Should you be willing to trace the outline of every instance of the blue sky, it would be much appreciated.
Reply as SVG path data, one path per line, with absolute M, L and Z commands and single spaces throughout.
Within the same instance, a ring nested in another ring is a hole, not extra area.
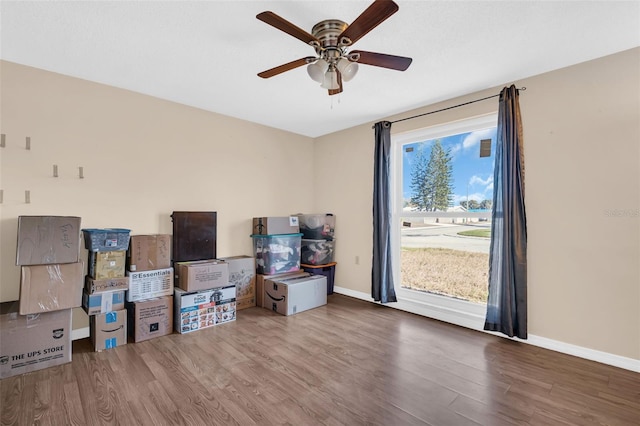
M 480 202 L 485 199 L 492 199 L 494 162 L 495 156 L 496 128 L 492 128 L 439 138 L 444 149 L 449 149 L 452 157 L 454 193 L 453 201 L 454 205 L 459 205 L 460 201 L 467 200 L 467 189 L 470 198 Z M 411 196 L 411 171 L 417 155 L 419 146 L 424 143 L 425 156 L 429 157 L 431 147 L 435 139 L 403 145 L 403 198 L 408 200 Z M 491 156 L 479 158 L 480 144 L 481 139 L 492 139 Z M 407 147 L 414 147 L 413 152 L 406 152 Z

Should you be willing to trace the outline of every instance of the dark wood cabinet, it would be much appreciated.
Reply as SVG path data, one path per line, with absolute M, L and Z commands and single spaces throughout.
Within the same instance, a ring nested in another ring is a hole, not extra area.
M 174 211 L 171 216 L 173 224 L 173 243 L 172 258 L 173 262 L 190 261 L 210 259 L 216 258 L 216 246 L 217 212 L 196 212 Z

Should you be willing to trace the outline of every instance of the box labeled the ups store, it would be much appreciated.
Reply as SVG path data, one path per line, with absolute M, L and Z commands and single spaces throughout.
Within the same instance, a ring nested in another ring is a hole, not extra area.
M 123 345 L 127 343 L 127 312 L 125 308 L 121 310 L 109 312 L 95 315 L 90 317 L 90 334 L 95 351 L 99 351 L 112 348 Z
M 82 261 L 75 263 L 21 266 L 20 314 L 24 315 L 80 307 L 82 303 L 82 294 L 83 274 L 84 266 Z
M 121 250 L 122 251 L 103 251 L 101 252 L 89 251 L 89 259 L 88 272 L 91 277 L 95 279 L 99 279 L 118 278 L 125 277 L 126 252 Z
M 120 291 L 115 291 L 90 294 L 83 292 L 83 308 L 88 315 L 93 315 L 125 309 L 125 290 L 118 290 Z
M 185 262 L 175 262 L 176 286 L 181 289 L 187 291 L 192 291 L 207 290 L 216 287 L 224 287 L 229 285 L 229 268 L 227 263 L 221 260 L 212 259 L 208 260 Z
M 327 277 L 320 275 L 311 275 L 307 277 L 301 277 L 287 278 L 279 280 L 268 280 L 265 282 L 264 297 L 264 307 L 270 309 L 283 315 L 291 315 L 327 304 Z
M 139 342 L 153 338 L 170 334 L 173 332 L 173 296 L 165 296 L 165 297 L 149 299 L 140 301 L 127 303 L 128 321 L 128 330 L 129 338 L 135 342 Z
M 128 272 L 129 284 L 129 289 L 126 294 L 127 301 L 132 302 L 157 297 L 172 295 L 174 288 L 174 271 L 172 267 L 158 270 L 137 272 Z
M 118 290 L 128 290 L 129 286 L 129 278 L 125 277 L 117 278 L 95 279 L 89 276 L 85 276 L 85 289 L 86 293 L 90 294 L 99 293 Z
M 127 251 L 127 270 L 135 272 L 162 269 L 171 267 L 171 235 L 167 234 L 158 234 L 156 235 L 134 235 L 130 237 L 129 247 Z
M 72 327 L 71 309 L 27 315 L 19 315 L 17 302 L 0 303 L 0 380 L 16 375 L 39 370 L 49 367 L 71 362 L 72 356 L 72 341 L 71 337 Z
M 229 272 L 229 284 L 235 285 L 237 290 L 236 301 L 236 309 L 240 310 L 256 306 L 256 282 L 255 259 L 250 256 L 235 256 L 231 257 L 221 258 L 228 264 Z
M 230 286 L 193 292 L 188 292 L 178 288 L 175 289 L 174 300 L 174 327 L 177 332 L 183 334 L 214 326 L 236 320 L 236 286 Z
M 70 216 L 19 216 L 18 221 L 16 265 L 56 264 L 63 263 L 74 263 L 79 261 L 80 241 L 80 232 L 81 218 Z

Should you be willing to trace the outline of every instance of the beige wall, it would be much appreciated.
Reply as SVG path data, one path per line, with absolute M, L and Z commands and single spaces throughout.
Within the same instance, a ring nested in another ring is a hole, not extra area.
M 218 210 L 218 253 L 222 256 L 251 252 L 249 218 L 258 215 L 278 215 L 301 211 L 333 212 L 337 216 L 336 285 L 366 294 L 370 291 L 373 134 L 370 123 L 313 140 L 307 138 L 102 85 L 2 62 L 2 133 L 7 134 L 7 147 L 0 150 L 0 184 L 4 190 L 4 203 L 0 205 L 0 301 L 17 300 L 19 272 L 14 263 L 17 216 L 31 214 L 70 214 L 82 216 L 84 227 L 129 227 L 134 233 L 171 232 L 170 213 L 175 210 Z M 529 331 L 533 335 L 640 360 L 640 218 L 607 216 L 607 211 L 640 209 L 640 49 L 633 50 L 516 82 L 529 88 L 520 96 L 524 124 L 529 245 Z M 496 99 L 393 125 L 393 134 L 495 111 Z M 391 120 L 452 105 L 499 92 L 500 86 L 390 118 Z M 32 204 L 24 205 L 24 189 L 31 190 Z M 24 137 L 32 137 L 32 151 L 24 150 Z M 58 164 L 60 178 L 51 178 L 52 164 Z M 77 166 L 84 166 L 86 179 L 77 179 Z
M 4 201 L 0 206 L 0 301 L 17 300 L 19 290 L 19 269 L 14 265 L 18 215 L 81 215 L 83 227 L 118 227 L 131 229 L 133 234 L 172 232 L 170 212 L 195 210 L 218 211 L 218 256 L 252 254 L 250 219 L 254 216 L 281 215 L 313 210 L 313 139 L 130 92 L 11 63 L 1 62 L 1 92 L 2 133 L 6 135 L 6 148 L 0 148 L 0 182 L 4 191 Z M 24 204 L 24 190 L 31 190 L 31 204 Z M 58 164 L 59 178 L 52 178 L 52 164 Z M 25 150 L 25 139 L 31 136 L 31 151 Z M 78 166 L 84 167 L 84 179 L 78 179 Z
M 640 48 L 519 81 L 516 85 L 528 87 L 520 96 L 524 130 L 528 235 L 529 332 L 533 335 L 634 359 L 640 359 L 640 218 L 637 214 L 640 204 Z M 372 176 L 374 132 L 369 124 L 318 138 L 315 146 L 316 206 L 337 214 L 336 285 L 364 293 L 370 293 Z M 393 134 L 497 111 L 497 98 L 393 125 Z M 389 118 L 398 119 L 498 93 L 501 86 Z M 608 215 L 611 210 L 623 210 L 624 218 Z M 356 255 L 361 264 L 355 265 Z

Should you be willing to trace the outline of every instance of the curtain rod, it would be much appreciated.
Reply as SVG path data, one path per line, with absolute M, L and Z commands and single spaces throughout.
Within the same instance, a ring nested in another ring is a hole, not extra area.
M 497 94 L 478 99 L 470 101 L 456 105 L 434 111 L 429 112 L 393 121 L 390 122 L 391 124 L 408 120 L 440 112 L 447 110 L 456 108 L 488 99 L 500 96 L 501 93 Z M 520 91 L 525 91 L 527 87 L 523 87 L 517 90 Z M 373 125 L 372 128 L 376 128 Z

